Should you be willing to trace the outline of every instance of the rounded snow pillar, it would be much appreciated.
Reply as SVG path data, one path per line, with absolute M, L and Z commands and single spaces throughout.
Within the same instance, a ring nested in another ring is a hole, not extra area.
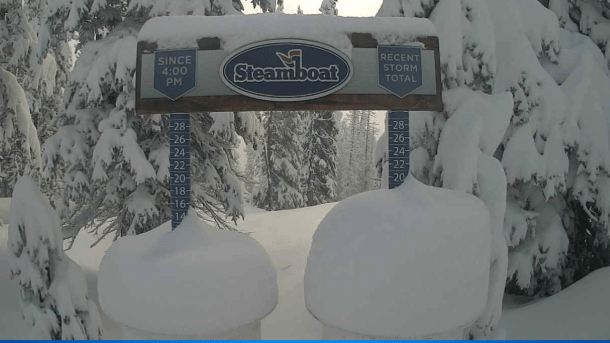
M 271 313 L 277 304 L 278 290 L 275 270 L 264 248 L 250 236 L 240 233 L 220 230 L 201 222 L 192 208 L 178 227 L 172 231 L 169 222 L 149 232 L 136 236 L 123 237 L 113 244 L 106 253 L 100 266 L 98 285 L 100 306 L 105 314 L 121 327 L 122 339 L 171 340 L 195 339 L 204 340 L 234 339 L 239 340 L 261 340 L 261 320 Z
M 336 205 L 322 221 L 314 235 L 305 273 L 305 303 L 310 313 L 324 325 L 323 339 L 463 339 L 464 329 L 475 322 L 485 308 L 488 291 L 491 231 L 489 212 L 483 202 L 471 195 L 456 191 L 426 186 L 409 175 L 402 185 L 392 190 L 379 190 L 360 194 L 349 198 Z

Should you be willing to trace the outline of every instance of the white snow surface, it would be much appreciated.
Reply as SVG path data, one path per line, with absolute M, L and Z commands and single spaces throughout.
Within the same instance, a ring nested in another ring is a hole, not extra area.
M 305 302 L 308 309 L 317 319 L 330 326 L 366 336 L 389 338 L 419 338 L 472 324 L 479 316 L 486 305 L 488 289 L 491 233 L 489 212 L 483 202 L 471 195 L 456 191 L 426 186 L 410 175 L 402 185 L 392 190 L 379 190 L 358 194 L 337 204 L 322 221 L 314 235 L 304 276 Z
M 278 292 L 276 274 L 269 257 L 262 246 L 246 234 L 219 230 L 203 223 L 192 209 L 180 225 L 173 231 L 169 222 L 145 234 L 121 238 L 110 247 L 100 265 L 98 285 L 100 306 L 108 317 L 127 326 L 154 333 L 191 336 L 220 334 L 260 320 L 272 312 L 277 304 Z
M 240 229 L 250 233 L 267 249 L 277 273 L 279 289 L 279 303 L 275 310 L 262 321 L 262 339 L 318 340 L 322 338 L 322 326 L 307 311 L 304 304 L 303 275 L 313 233 L 322 219 L 336 203 L 295 210 L 268 212 L 246 206 L 246 220 L 238 223 Z M 553 338 L 602 339 L 609 337 L 608 326 L 610 315 L 610 299 L 605 294 L 610 285 L 610 267 L 596 271 L 567 289 L 548 298 L 530 302 L 528 298 L 505 296 L 502 319 L 498 331 L 502 339 L 549 339 Z M 8 225 L 0 226 L 0 339 L 35 339 L 32 328 L 21 318 L 17 284 L 9 279 L 9 253 L 7 247 Z M 98 239 L 84 229 L 79 234 L 73 248 L 67 251 L 68 255 L 83 268 L 89 287 L 89 296 L 97 301 L 96 283 L 98 266 L 106 250 L 112 244 L 112 237 L 108 236 L 95 247 L 89 246 Z M 117 340 L 121 338 L 119 328 L 102 313 L 104 324 L 103 339 Z
M 610 312 L 606 311 L 610 306 L 610 299 L 607 295 L 610 284 L 610 267 L 595 270 L 581 280 L 551 297 L 515 309 L 505 309 L 501 325 L 507 332 L 507 339 L 514 340 L 591 340 L 608 339 L 610 335 Z
M 428 19 L 412 18 L 354 18 L 320 15 L 295 15 L 258 14 L 249 16 L 233 15 L 219 17 L 189 16 L 155 17 L 146 22 L 139 33 L 138 41 L 156 42 L 159 49 L 197 48 L 197 39 L 208 37 L 218 37 L 224 50 L 231 51 L 248 44 L 264 40 L 288 38 L 312 40 L 327 44 L 336 48 L 351 56 L 352 44 L 347 35 L 355 32 L 370 33 L 377 39 L 380 44 L 396 44 L 412 42 L 418 37 L 429 36 L 436 36 L 435 26 Z

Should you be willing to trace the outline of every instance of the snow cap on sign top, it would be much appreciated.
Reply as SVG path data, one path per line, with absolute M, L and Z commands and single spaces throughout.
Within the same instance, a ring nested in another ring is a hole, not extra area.
M 222 49 L 230 52 L 249 44 L 267 40 L 289 38 L 310 40 L 329 45 L 343 52 L 351 57 L 352 44 L 348 35 L 354 33 L 371 33 L 373 38 L 377 39 L 379 44 L 398 45 L 416 41 L 417 37 L 436 36 L 435 26 L 428 19 L 414 18 L 353 18 L 319 15 L 295 15 L 257 14 L 255 15 L 234 15 L 218 17 L 208 16 L 183 16 L 155 17 L 146 22 L 139 33 L 138 40 L 157 44 L 158 49 L 197 48 L 197 40 L 203 38 L 216 37 L 220 39 Z
M 242 233 L 220 230 L 203 223 L 192 208 L 179 226 L 172 232 L 169 222 L 147 233 L 120 238 L 109 248 L 100 265 L 98 287 L 100 304 L 105 314 L 113 320 L 129 327 L 153 333 L 184 336 L 216 336 L 258 321 L 270 314 L 277 304 L 278 296 L 276 274 L 270 259 L 262 246 L 251 237 Z
M 392 339 L 423 338 L 433 334 L 461 328 L 473 323 L 482 312 L 486 304 L 488 289 L 491 233 L 489 212 L 483 202 L 471 195 L 456 191 L 426 186 L 409 175 L 402 185 L 392 190 L 380 190 L 362 193 L 344 200 L 333 208 L 322 221 L 314 235 L 305 273 L 304 281 L 306 306 L 311 313 L 324 324 L 363 336 Z

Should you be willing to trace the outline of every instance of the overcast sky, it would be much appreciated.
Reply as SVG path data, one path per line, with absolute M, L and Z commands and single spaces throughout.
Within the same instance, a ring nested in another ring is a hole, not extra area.
M 383 0 L 339 0 L 337 6 L 340 16 L 362 17 L 363 16 L 375 16 Z M 296 13 L 299 4 L 305 14 L 319 14 L 319 7 L 323 0 L 284 0 L 284 13 L 291 14 Z M 251 1 L 249 0 L 242 1 L 245 8 L 244 12 L 248 14 L 260 12 L 260 8 L 252 9 Z

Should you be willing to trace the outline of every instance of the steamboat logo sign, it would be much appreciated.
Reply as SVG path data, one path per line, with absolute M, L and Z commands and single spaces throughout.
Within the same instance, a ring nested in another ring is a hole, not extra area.
M 293 101 L 301 101 L 323 97 L 337 91 L 343 87 L 351 80 L 353 73 L 353 67 L 351 61 L 341 52 L 332 47 L 311 41 L 282 39 L 265 41 L 246 46 L 230 54 L 221 65 L 221 78 L 228 87 L 239 93 L 249 97 L 263 100 L 288 102 Z

